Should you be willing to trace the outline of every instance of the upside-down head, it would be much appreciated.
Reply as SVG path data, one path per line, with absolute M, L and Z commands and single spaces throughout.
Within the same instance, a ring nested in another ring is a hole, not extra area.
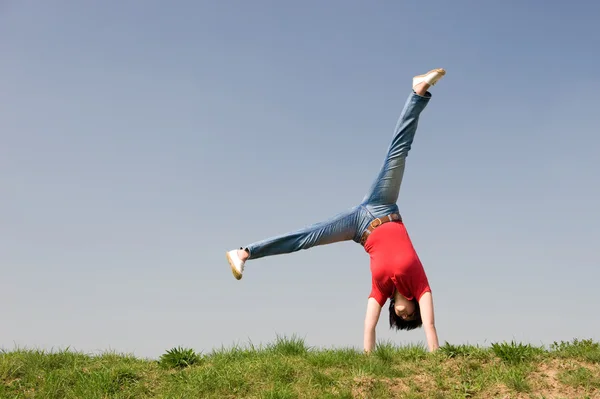
M 389 308 L 389 320 L 391 329 L 396 328 L 396 330 L 412 330 L 421 327 L 423 323 L 421 317 L 419 303 L 414 297 L 407 306 L 396 306 L 395 298 L 391 298 Z

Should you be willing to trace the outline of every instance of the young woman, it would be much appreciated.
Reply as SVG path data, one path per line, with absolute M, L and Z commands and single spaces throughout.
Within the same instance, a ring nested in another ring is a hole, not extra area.
M 371 281 L 371 292 L 368 298 L 364 327 L 364 349 L 368 353 L 374 349 L 376 340 L 375 330 L 383 305 L 390 298 L 389 313 L 390 328 L 409 330 L 423 326 L 430 352 L 436 350 L 439 346 L 434 317 L 433 298 L 426 274 L 411 241 L 398 210 L 397 201 L 405 167 L 405 161 L 414 139 L 420 115 L 431 99 L 429 88 L 445 75 L 445 69 L 435 69 L 413 78 L 413 89 L 407 99 L 396 126 L 386 157 L 377 177 L 360 204 L 328 219 L 296 231 L 266 239 L 225 253 L 235 279 L 241 279 L 246 261 L 268 256 L 291 253 L 299 250 L 343 241 L 352 240 L 362 245 L 370 257 Z

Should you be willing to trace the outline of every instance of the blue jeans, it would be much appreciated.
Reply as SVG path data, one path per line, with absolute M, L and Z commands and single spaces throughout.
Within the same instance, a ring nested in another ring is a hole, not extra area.
M 420 114 L 429 102 L 431 96 L 429 92 L 424 96 L 417 95 L 414 91 L 409 95 L 395 127 L 393 138 L 380 171 L 361 203 L 324 221 L 303 228 L 299 230 L 255 242 L 243 248 L 249 252 L 249 259 L 257 259 L 262 257 L 290 253 L 320 245 L 352 240 L 359 243 L 362 234 L 372 220 L 393 213 L 399 213 L 397 201 L 405 167 L 405 161 L 414 139 Z

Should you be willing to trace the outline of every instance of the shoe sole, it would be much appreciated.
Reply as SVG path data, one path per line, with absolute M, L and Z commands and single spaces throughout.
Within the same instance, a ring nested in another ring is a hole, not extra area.
M 235 267 L 235 264 L 228 253 L 226 253 L 226 255 L 228 262 L 229 262 L 232 273 L 237 280 L 239 280 L 242 278 L 242 274 L 239 273 Z

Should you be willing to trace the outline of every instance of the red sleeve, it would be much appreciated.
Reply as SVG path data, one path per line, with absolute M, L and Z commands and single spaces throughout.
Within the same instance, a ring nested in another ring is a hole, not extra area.
M 387 296 L 380 291 L 376 283 L 373 280 L 372 285 L 372 287 L 371 292 L 369 296 L 369 298 L 374 298 L 379 304 L 382 308 L 384 306 L 387 300 L 388 296 Z
M 431 289 L 429 285 L 426 285 L 420 292 L 419 294 L 415 296 L 418 302 L 420 300 L 424 293 L 425 294 L 427 292 L 431 292 Z

